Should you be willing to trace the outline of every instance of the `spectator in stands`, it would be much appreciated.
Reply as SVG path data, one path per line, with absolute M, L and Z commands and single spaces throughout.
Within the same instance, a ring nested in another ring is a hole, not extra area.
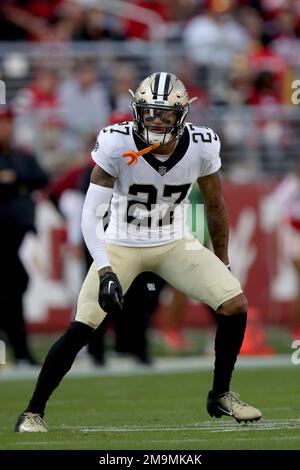
M 189 95 L 198 97 L 191 108 L 190 113 L 190 120 L 200 125 L 202 124 L 202 120 L 204 115 L 206 116 L 206 124 L 208 111 L 212 103 L 211 102 L 207 89 L 201 87 L 199 83 L 195 78 L 196 74 L 196 71 L 194 66 L 188 59 L 184 58 L 176 65 L 177 72 L 180 76 L 186 85 Z
M 87 59 L 80 59 L 76 62 L 72 78 L 68 78 L 62 84 L 59 91 L 59 96 L 62 108 L 62 116 L 66 129 L 64 135 L 64 140 L 65 150 L 71 154 L 74 163 L 74 154 L 82 154 L 87 144 L 96 133 L 98 129 L 105 126 L 108 120 L 110 109 L 108 98 L 105 88 L 98 79 L 98 72 L 95 66 L 94 61 L 86 58 Z
M 281 105 L 282 95 L 280 88 L 274 75 L 268 70 L 262 70 L 255 76 L 253 84 L 253 90 L 248 100 L 248 104 L 255 106 L 253 116 L 256 121 L 256 133 L 255 144 L 258 148 L 261 162 L 261 169 L 268 173 L 271 169 L 276 172 L 280 171 L 280 168 L 285 157 L 286 146 L 290 143 L 291 133 L 290 126 Z
M 254 7 L 254 5 L 248 6 L 244 5 L 236 9 L 236 17 L 244 28 L 249 38 L 249 50 L 257 50 L 260 44 L 261 38 L 264 32 L 264 24 L 263 19 L 261 15 Z
M 34 231 L 34 211 L 35 205 L 33 197 L 33 192 L 44 187 L 47 183 L 47 178 L 33 155 L 16 147 L 13 142 L 13 114 L 9 108 L 0 108 L 0 222 L 1 226 L 0 235 L 1 259 L 2 273 L 0 287 L 0 297 L 1 307 L 0 326 L 4 331 L 11 346 L 17 364 L 37 364 L 29 348 L 22 305 L 23 297 L 27 287 L 28 277 L 19 257 L 18 251 L 27 232 Z
M 32 82 L 25 88 L 19 91 L 14 100 L 13 105 L 16 116 L 16 140 L 19 145 L 25 146 L 30 149 L 36 154 L 43 169 L 50 174 L 54 174 L 64 165 L 63 144 L 64 140 L 63 136 L 64 124 L 61 114 L 61 107 L 58 90 L 60 79 L 57 69 L 54 67 L 46 65 L 40 65 L 34 75 Z
M 108 14 L 101 10 L 101 3 L 88 4 L 87 2 L 83 0 L 81 10 L 81 20 L 74 31 L 73 38 L 75 40 L 89 40 L 93 41 L 106 40 L 124 40 L 124 35 L 121 22 L 118 16 Z
M 291 7 L 287 6 L 281 10 L 273 21 L 268 23 L 273 24 L 272 33 L 271 38 L 270 36 L 272 50 L 282 58 L 287 60 L 292 65 L 297 66 L 299 63 L 299 51 L 300 21 L 299 11 L 297 16 Z
M 193 17 L 187 24 L 183 33 L 183 39 L 186 53 L 189 58 L 198 68 L 198 79 L 208 85 L 208 68 L 212 65 L 230 63 L 232 56 L 238 52 L 242 53 L 247 51 L 249 44 L 249 36 L 243 25 L 236 20 L 232 13 L 233 9 L 232 2 L 225 2 L 223 9 L 214 2 L 209 2 L 202 14 Z
M 112 81 L 110 89 L 110 100 L 112 109 L 119 113 L 129 113 L 129 108 L 131 100 L 128 90 L 133 88 L 136 81 L 136 71 L 133 65 L 129 63 L 122 64 L 118 64 L 113 68 L 112 77 Z M 126 119 L 132 118 L 130 113 L 130 117 Z
M 146 10 L 147 8 L 149 12 L 155 13 L 160 17 L 162 21 L 169 22 L 171 18 L 171 3 L 174 3 L 174 0 L 131 0 L 129 3 L 133 6 L 141 7 Z M 141 39 L 146 40 L 151 38 L 151 32 L 148 25 L 135 19 L 125 21 L 125 27 L 126 37 L 129 38 Z M 149 17 L 147 19 L 147 13 L 144 13 L 146 21 Z M 158 27 L 157 21 L 155 26 Z M 160 34 L 158 32 L 158 37 Z
M 180 41 L 182 36 L 182 30 L 186 20 L 197 14 L 201 0 L 130 0 L 127 4 L 127 12 L 135 10 L 131 8 L 135 7 L 138 14 L 132 16 L 135 19 L 125 20 L 125 26 L 126 36 L 130 39 L 139 39 L 146 40 L 155 38 L 159 38 L 171 41 Z M 152 29 L 151 26 L 151 15 L 156 14 L 157 16 L 152 17 Z M 144 19 L 144 22 L 139 21 L 139 18 Z M 144 10 L 136 9 L 140 7 Z
M 31 0 L 2 0 L 0 8 L 0 40 L 22 40 L 27 39 L 41 41 L 47 40 L 47 38 L 51 35 L 52 23 L 55 19 L 59 11 L 59 7 L 61 7 L 65 0 L 45 0 L 41 1 Z

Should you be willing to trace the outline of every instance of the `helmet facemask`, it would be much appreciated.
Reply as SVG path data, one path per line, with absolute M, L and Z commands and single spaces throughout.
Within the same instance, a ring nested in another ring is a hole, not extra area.
M 135 112 L 135 124 L 137 132 L 148 146 L 157 143 L 164 145 L 178 138 L 182 135 L 184 127 L 184 120 L 187 113 L 188 109 L 179 108 L 167 106 L 147 105 L 137 103 L 133 108 Z

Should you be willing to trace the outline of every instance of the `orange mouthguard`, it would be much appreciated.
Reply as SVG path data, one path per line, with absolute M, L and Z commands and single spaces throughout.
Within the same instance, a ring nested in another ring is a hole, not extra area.
M 129 160 L 127 161 L 127 165 L 132 165 L 137 163 L 138 161 L 138 157 L 146 154 L 157 148 L 159 145 L 160 147 L 160 143 L 156 143 L 147 147 L 140 151 L 133 150 L 131 149 L 127 152 L 122 155 L 122 157 L 129 157 Z

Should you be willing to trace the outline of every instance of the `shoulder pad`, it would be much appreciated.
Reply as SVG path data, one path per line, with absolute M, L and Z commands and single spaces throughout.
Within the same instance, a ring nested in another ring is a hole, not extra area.
M 97 137 L 97 141 L 96 145 L 102 148 L 105 153 L 113 153 L 117 151 L 125 146 L 126 148 L 126 139 L 131 135 L 131 131 L 132 123 L 130 122 L 125 122 L 118 124 L 110 125 L 102 129 Z

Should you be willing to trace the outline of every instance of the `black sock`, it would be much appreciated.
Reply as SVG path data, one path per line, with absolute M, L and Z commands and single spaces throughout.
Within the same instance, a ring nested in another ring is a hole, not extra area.
M 229 316 L 218 314 L 217 316 L 218 324 L 215 341 L 215 363 L 214 370 L 213 393 L 218 394 L 229 391 L 229 389 L 232 373 L 234 369 L 235 363 L 243 341 L 246 325 L 247 313 L 242 313 Z
M 26 410 L 31 412 L 43 414 L 47 401 L 52 393 L 57 387 L 64 376 L 70 369 L 78 352 L 87 344 L 91 337 L 94 330 L 89 326 L 79 322 L 72 322 L 64 335 L 52 346 L 47 355 L 38 378 L 38 380 L 32 397 Z

